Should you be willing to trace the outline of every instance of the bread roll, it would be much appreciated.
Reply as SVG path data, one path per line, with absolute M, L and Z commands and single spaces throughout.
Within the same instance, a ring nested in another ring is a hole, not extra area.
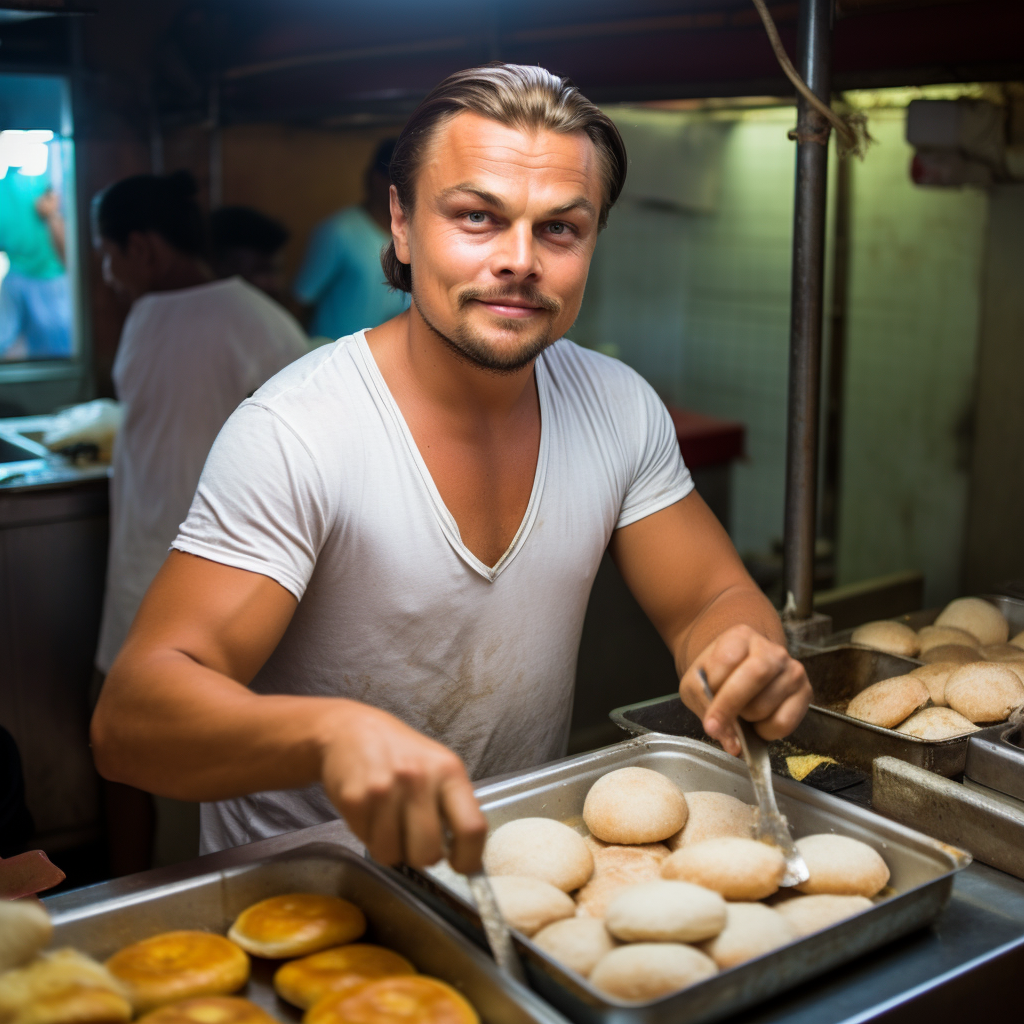
M 1024 684 L 1019 676 L 1009 665 L 985 662 L 980 662 L 962 666 L 952 673 L 946 685 L 945 693 L 948 705 L 973 723 L 1004 721 L 1016 707 L 1024 704 Z
M 576 908 L 571 898 L 561 890 L 539 879 L 527 877 L 501 876 L 489 879 L 502 914 L 510 926 L 529 936 L 555 921 L 574 916 Z
M 591 917 L 575 917 L 555 922 L 547 926 L 533 936 L 533 942 L 563 966 L 585 977 L 589 976 L 597 962 L 616 945 L 602 921 Z
M 918 631 L 920 652 L 924 653 L 935 647 L 951 644 L 972 647 L 979 647 L 979 642 L 975 636 L 965 630 L 949 626 L 933 626 L 924 627 Z
M 304 1024 L 479 1024 L 479 1019 L 473 1007 L 458 991 L 438 979 L 422 975 L 391 976 L 370 982 L 354 990 L 326 995 L 307 1011 L 303 1018 Z
M 668 846 L 672 851 L 710 839 L 726 837 L 753 838 L 755 808 L 730 795 L 711 791 L 697 791 L 685 794 L 688 810 L 687 821 L 683 828 L 668 840 Z
M 789 921 L 798 937 L 803 937 L 831 926 L 845 919 L 872 907 L 872 901 L 866 897 L 857 895 L 832 895 L 820 894 L 799 896 L 779 902 L 774 909 Z
M 60 949 L 55 951 L 41 954 L 25 966 L 9 970 L 0 976 L 0 1020 L 8 1024 L 123 1024 L 131 1019 L 132 1007 L 122 986 L 102 965 L 73 949 Z
M 897 727 L 896 732 L 917 737 L 929 741 L 939 741 L 978 731 L 978 727 L 956 711 L 948 707 L 929 707 L 918 711 Z
M 718 969 L 710 957 L 691 946 L 673 943 L 638 943 L 613 949 L 600 960 L 591 973 L 590 982 L 599 990 L 624 1001 L 647 1002 L 683 989 L 715 975 Z
M 735 837 L 722 837 L 683 847 L 672 854 L 662 864 L 662 878 L 686 881 L 719 892 L 726 900 L 745 901 L 760 900 L 776 892 L 785 872 L 785 862 L 782 852 L 778 848 L 755 840 Z
M 348 901 L 337 897 L 315 893 L 293 893 L 273 897 L 260 901 L 240 913 L 228 931 L 228 938 L 253 955 L 272 959 L 303 956 L 357 939 L 366 931 L 366 919 L 360 908 Z
M 633 766 L 612 771 L 598 779 L 590 789 L 584 803 L 583 818 L 591 834 L 608 843 L 633 844 L 658 842 L 667 839 L 682 828 L 687 818 L 687 805 L 680 789 L 664 775 L 649 769 Z
M 230 994 L 241 988 L 248 980 L 250 969 L 249 957 L 235 943 L 222 936 L 201 931 L 179 930 L 156 935 L 121 949 L 106 961 L 106 967 L 125 989 L 135 1010 L 140 1013 L 164 1004 L 197 996 Z
M 660 880 L 632 886 L 619 893 L 609 904 L 604 921 L 606 928 L 615 938 L 628 942 L 644 941 L 665 942 L 695 942 L 717 935 L 726 924 L 726 903 L 717 892 L 681 881 Z
M 664 843 L 660 842 L 637 844 L 614 844 L 603 841 L 588 833 L 583 838 L 594 858 L 595 874 L 600 873 L 604 851 L 630 851 L 653 856 L 658 859 L 664 859 L 670 852 L 669 847 Z
M 849 702 L 845 713 L 850 717 L 886 728 L 894 727 L 928 702 L 929 694 L 927 687 L 920 679 L 908 674 L 880 681 L 864 689 Z
M 483 855 L 484 870 L 491 876 L 509 875 L 539 878 L 566 892 L 574 890 L 586 883 L 593 873 L 594 863 L 592 853 L 582 837 L 566 825 L 556 820 L 539 817 L 529 817 L 507 822 L 492 833 L 487 839 Z
M 1009 625 L 999 609 L 986 600 L 974 596 L 956 599 L 948 604 L 935 621 L 935 626 L 953 626 L 967 631 L 977 638 L 981 645 L 1007 642 L 1009 634 Z
M 204 1024 L 277 1024 L 276 1019 L 247 999 L 228 996 L 204 996 L 180 1001 L 151 1011 L 139 1018 L 139 1024 Z
M 945 644 L 931 648 L 927 651 L 920 654 L 919 659 L 927 664 L 937 663 L 966 664 L 977 660 L 979 656 L 977 648 L 958 644 Z
M 870 897 L 881 891 L 889 881 L 890 871 L 882 858 L 871 846 L 850 837 L 828 833 L 808 836 L 797 840 L 796 845 L 809 870 L 809 879 L 794 888 L 806 894 L 855 895 Z
M 1007 662 L 1024 660 L 1024 649 L 1010 643 L 1000 643 L 983 646 L 979 649 L 979 653 L 986 661 Z
M 761 903 L 751 902 L 734 902 L 727 904 L 727 919 L 725 927 L 718 936 L 703 943 L 701 947 L 715 962 L 719 969 L 723 970 L 762 955 L 791 942 L 797 938 L 797 934 L 791 923 L 774 909 Z
M 346 991 L 381 977 L 417 973 L 412 964 L 402 956 L 386 948 L 371 944 L 354 943 L 336 947 L 285 963 L 275 973 L 273 979 L 274 989 L 282 999 L 302 1009 L 307 1009 L 328 993 Z
M 912 657 L 918 653 L 919 641 L 916 632 L 907 625 L 892 621 L 877 621 L 867 623 L 855 629 L 851 637 L 851 642 L 896 655 Z
M 943 662 L 936 662 L 923 665 L 913 671 L 909 674 L 921 680 L 927 688 L 932 704 L 938 707 L 947 707 L 944 694 L 946 681 L 957 666 L 957 663 Z
M 19 900 L 13 901 L 0 899 L 0 973 L 26 963 L 48 944 L 53 934 L 53 927 L 46 909 L 37 900 Z
M 661 862 L 670 854 L 668 848 L 661 843 L 641 844 L 632 846 L 607 844 L 590 836 L 588 842 L 594 852 L 594 873 L 590 881 L 576 893 L 577 915 L 603 919 L 608 903 L 623 888 L 640 883 L 660 879 Z
M 1014 645 L 1024 649 L 1024 631 L 1021 631 L 1011 638 L 1009 642 Z

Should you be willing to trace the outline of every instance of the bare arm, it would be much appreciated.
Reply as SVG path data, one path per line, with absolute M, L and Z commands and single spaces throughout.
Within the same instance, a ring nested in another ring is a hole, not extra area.
M 172 550 L 146 596 L 128 638 L 105 683 L 91 726 L 96 765 L 103 776 L 181 800 L 217 800 L 259 791 L 297 788 L 321 780 L 329 797 L 374 856 L 388 863 L 430 864 L 441 858 L 443 826 L 447 824 L 453 833 L 452 864 L 459 870 L 477 869 L 486 825 L 459 757 L 381 710 L 343 698 L 253 694 L 247 686 L 282 638 L 298 604 L 293 596 L 270 578 Z
M 734 754 L 740 750 L 731 725 L 738 715 L 755 723 L 759 733 L 769 740 L 787 735 L 800 723 L 812 695 L 803 667 L 787 654 L 780 618 L 744 568 L 727 534 L 695 491 L 686 498 L 615 533 L 610 550 L 628 586 L 673 653 L 683 701 L 703 718 L 704 729 Z M 696 673 L 703 666 L 716 699 L 709 706 Z
M 66 226 L 59 207 L 59 199 L 52 189 L 47 189 L 36 202 L 36 210 L 39 217 L 46 223 L 51 240 L 60 261 L 66 264 Z

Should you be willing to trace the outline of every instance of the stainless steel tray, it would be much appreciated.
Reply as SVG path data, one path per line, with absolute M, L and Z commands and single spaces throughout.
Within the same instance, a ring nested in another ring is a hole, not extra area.
M 880 756 L 894 756 L 928 770 L 947 777 L 964 772 L 969 735 L 941 741 L 927 741 L 855 719 L 840 711 L 854 695 L 873 683 L 912 671 L 919 664 L 908 659 L 856 646 L 848 645 L 804 654 L 800 658 L 805 667 L 814 692 L 814 700 L 803 720 L 789 738 L 793 744 L 809 752 L 831 755 L 839 761 L 870 773 L 873 760 Z M 609 717 L 623 729 L 634 734 L 652 731 L 662 731 L 696 737 L 702 731 L 698 719 L 682 705 L 677 693 L 617 709 Z
M 260 899 L 290 891 L 310 891 L 339 895 L 360 905 L 369 921 L 367 940 L 383 944 L 409 959 L 420 971 L 441 978 L 461 991 L 487 1024 L 567 1024 L 563 1019 L 535 995 L 500 972 L 492 960 L 378 868 L 339 845 L 319 841 L 253 862 L 202 872 L 203 862 L 224 858 L 219 854 L 193 862 L 200 873 L 147 887 L 145 874 L 133 877 L 128 893 L 96 899 L 87 888 L 46 901 L 55 925 L 54 946 L 72 946 L 101 960 L 125 945 L 163 931 L 185 928 L 225 932 L 239 912 Z M 252 958 L 252 978 L 241 993 L 282 1021 L 299 1021 L 302 1012 L 277 998 L 270 981 L 279 962 Z
M 867 811 L 788 780 L 775 779 L 778 802 L 797 836 L 833 830 L 863 840 L 881 852 L 891 869 L 891 895 L 871 910 L 806 939 L 724 972 L 683 992 L 643 1005 L 622 1002 L 600 993 L 579 976 L 561 967 L 525 937 L 515 936 L 534 989 L 577 1024 L 702 1024 L 743 1010 L 933 921 L 948 900 L 955 872 L 969 863 L 971 857 Z M 637 764 L 660 771 L 686 790 L 716 790 L 753 802 L 752 788 L 743 762 L 696 740 L 652 734 L 482 785 L 476 791 L 491 828 L 525 815 L 559 819 L 584 832 L 581 815 L 585 795 L 594 781 L 609 770 Z M 408 874 L 446 913 L 474 928 L 474 934 L 482 941 L 476 911 L 440 871 L 428 875 Z
M 967 750 L 965 776 L 977 784 L 1020 801 L 1024 801 L 1024 729 L 1021 723 L 1011 724 L 1005 722 L 971 735 Z

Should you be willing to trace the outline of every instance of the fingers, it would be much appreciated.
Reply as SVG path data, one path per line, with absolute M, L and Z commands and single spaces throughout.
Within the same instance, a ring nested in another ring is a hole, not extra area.
M 721 740 L 721 734 L 732 736 L 735 720 L 746 707 L 782 674 L 787 665 L 788 656 L 782 648 L 774 645 L 775 649 L 752 652 L 720 685 L 705 715 L 704 726 L 709 735 Z
M 481 870 L 481 859 L 487 832 L 487 822 L 479 806 L 468 777 L 463 770 L 460 777 L 453 777 L 442 787 L 441 796 L 444 815 L 452 834 L 449 861 L 454 870 L 467 874 Z

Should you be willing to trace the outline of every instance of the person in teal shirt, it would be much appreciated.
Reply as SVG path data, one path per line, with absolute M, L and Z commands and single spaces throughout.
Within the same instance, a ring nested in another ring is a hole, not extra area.
M 68 358 L 71 354 L 71 305 L 69 284 L 64 262 L 65 232 L 58 200 L 47 175 L 26 175 L 10 167 L 0 181 L 0 250 L 8 256 L 9 268 L 0 285 L 0 359 L 10 359 L 19 340 L 23 342 L 25 359 Z
M 361 205 L 347 207 L 321 223 L 314 231 L 303 264 L 293 285 L 293 292 L 300 303 L 314 307 L 308 329 L 311 336 L 335 339 L 377 326 L 406 309 L 410 300 L 407 293 L 392 290 L 386 281 L 380 261 L 381 248 L 390 241 L 389 166 L 395 140 L 387 140 L 381 144 L 366 174 L 366 201 Z

